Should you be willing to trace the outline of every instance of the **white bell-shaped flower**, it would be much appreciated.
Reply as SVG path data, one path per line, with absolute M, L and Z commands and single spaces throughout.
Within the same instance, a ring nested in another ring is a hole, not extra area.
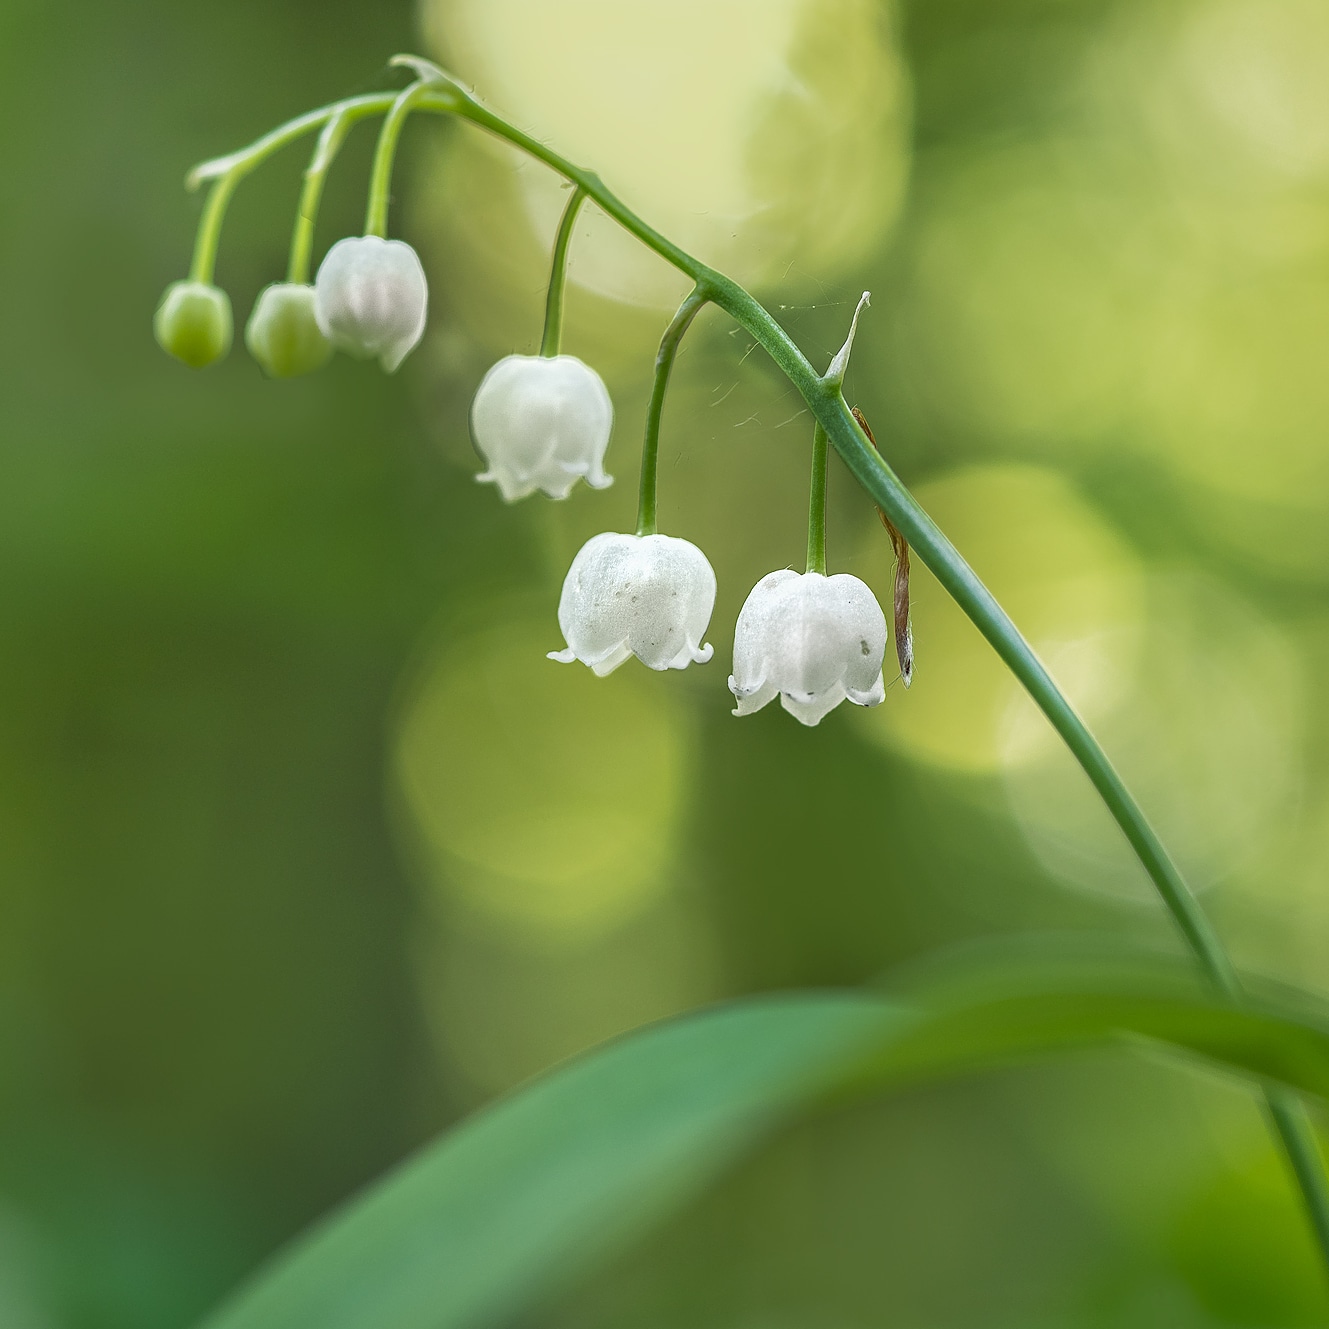
M 579 477 L 593 488 L 605 488 L 613 479 L 602 471 L 613 422 L 613 405 L 601 377 L 580 359 L 566 355 L 548 357 L 513 354 L 499 361 L 487 372 L 476 393 L 471 410 L 471 426 L 475 445 L 489 468 L 476 479 L 496 484 L 507 502 L 522 498 L 539 489 L 552 498 L 566 498 Z
M 882 666 L 887 636 L 884 614 L 868 585 L 850 574 L 799 573 L 787 569 L 768 574 L 750 593 L 738 616 L 735 635 L 734 672 L 728 683 L 738 702 L 735 715 L 752 714 L 779 695 L 784 709 L 807 726 L 815 725 L 845 698 L 859 705 L 875 706 L 885 699 Z
M 600 677 L 608 674 L 634 654 L 652 670 L 683 669 L 691 663 L 706 663 L 714 650 L 702 641 L 712 614 L 716 592 L 716 576 L 704 553 L 684 539 L 655 534 L 645 536 L 604 532 L 591 538 L 576 555 L 565 579 L 558 609 L 558 620 L 568 645 L 565 650 L 549 653 L 549 658 L 566 664 L 580 659 Z
M 314 316 L 323 335 L 339 349 L 362 359 L 378 358 L 387 372 L 394 372 L 422 335 L 426 320 L 428 291 L 424 270 L 414 249 L 406 242 L 371 236 L 342 238 L 329 250 L 318 270 L 315 286 Z

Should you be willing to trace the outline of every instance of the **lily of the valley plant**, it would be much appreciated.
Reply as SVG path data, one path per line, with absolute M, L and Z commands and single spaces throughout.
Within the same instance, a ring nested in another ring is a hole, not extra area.
M 893 472 L 842 395 L 863 296 L 844 345 L 824 374 L 817 372 L 768 311 L 737 283 L 688 254 L 631 211 L 599 179 L 486 107 L 454 78 L 426 60 L 401 55 L 392 62 L 415 75 L 404 90 L 351 97 L 290 120 L 246 148 L 196 167 L 189 183 L 210 183 L 189 276 L 166 290 L 155 319 L 157 341 L 184 364 L 200 368 L 224 357 L 232 341 L 231 302 L 212 280 L 226 207 L 241 179 L 279 149 L 317 131 L 292 238 L 287 277 L 264 290 L 246 326 L 245 343 L 269 375 L 285 377 L 319 368 L 336 348 L 395 370 L 420 340 L 427 317 L 427 279 L 414 249 L 386 233 L 395 147 L 412 112 L 453 116 L 514 145 L 562 176 L 572 191 L 555 239 L 540 355 L 500 359 L 480 384 L 470 413 L 474 442 L 487 467 L 479 477 L 511 502 L 539 491 L 558 500 L 580 480 L 597 489 L 612 482 L 602 467 L 614 417 L 609 395 L 594 368 L 560 352 L 563 292 L 573 221 L 586 198 L 695 284 L 662 336 L 645 423 L 637 531 L 597 535 L 575 556 L 563 587 L 557 618 L 568 644 L 552 658 L 607 674 L 633 655 L 654 670 L 681 669 L 711 659 L 705 637 L 715 599 L 715 574 L 702 551 L 684 539 L 657 531 L 657 457 L 664 399 L 679 344 L 701 308 L 713 304 L 755 338 L 802 397 L 815 421 L 806 571 L 774 570 L 751 591 L 737 621 L 730 686 L 743 716 L 775 700 L 804 724 L 814 725 L 844 700 L 871 707 L 884 699 L 885 616 L 866 584 L 846 574 L 826 575 L 825 492 L 828 451 L 833 446 L 889 526 L 897 553 L 896 645 L 906 686 L 912 669 L 906 600 L 899 593 L 911 546 L 1017 676 L 1078 759 L 1150 876 L 1206 978 L 1238 1008 L 1244 995 L 1227 953 L 1178 869 L 1103 751 L 1003 610 Z M 361 119 L 384 117 L 371 175 L 364 235 L 337 240 L 309 284 L 314 226 L 324 181 L 349 130 Z M 1329 1194 L 1318 1149 L 1296 1096 L 1271 1084 L 1265 1091 L 1271 1125 L 1286 1154 L 1323 1254 L 1329 1264 Z

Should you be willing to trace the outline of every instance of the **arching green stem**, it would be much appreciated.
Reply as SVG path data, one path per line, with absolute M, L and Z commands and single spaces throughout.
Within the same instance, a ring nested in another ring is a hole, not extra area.
M 1173 860 L 1096 739 L 1000 605 L 879 454 L 867 442 L 838 392 L 819 390 L 804 397 L 853 474 L 904 535 L 921 558 L 1022 683 L 1081 765 L 1142 863 L 1203 971 L 1219 990 L 1240 1004 L 1242 989 L 1228 954 Z M 1286 1090 L 1271 1086 L 1264 1091 L 1270 1119 L 1302 1196 L 1324 1263 L 1329 1267 L 1329 1192 L 1319 1148 L 1300 1101 Z
M 356 120 L 385 112 L 396 102 L 398 93 L 388 92 L 370 94 L 344 99 L 306 113 L 283 124 L 236 152 L 208 160 L 191 169 L 186 178 L 186 188 L 193 190 L 206 181 L 217 179 L 234 170 L 243 177 L 276 152 L 326 124 L 328 120 L 340 115 Z
M 1083 768 L 1154 883 L 1163 902 L 1207 977 L 1236 1003 L 1241 1000 L 1240 984 L 1224 947 L 1149 822 L 1102 749 L 1005 611 L 861 432 L 832 377 L 823 379 L 767 310 L 735 282 L 688 254 L 641 219 L 608 189 L 594 172 L 581 168 L 490 111 L 456 83 L 444 77 L 410 89 L 420 110 L 456 114 L 539 159 L 581 190 L 632 235 L 696 283 L 696 295 L 721 307 L 761 345 L 803 398 L 815 420 L 863 488 L 890 519 L 1031 695 Z M 1299 1102 L 1284 1090 L 1266 1092 L 1270 1119 L 1299 1185 L 1327 1266 L 1329 1262 L 1329 1202 L 1319 1150 Z M 340 103 L 295 119 L 237 154 L 201 168 L 194 178 L 216 177 L 235 169 L 237 178 L 277 148 L 326 122 L 341 105 L 387 110 L 401 100 L 388 94 Z
M 587 195 L 580 186 L 576 186 L 565 208 L 560 221 L 552 253 L 550 278 L 547 293 L 545 318 L 540 353 L 544 357 L 555 357 L 560 353 L 568 250 L 575 219 Z
M 806 567 L 806 572 L 826 575 L 826 497 L 828 462 L 828 441 L 826 432 L 819 421 L 814 425 L 812 455 Z
M 305 285 L 309 280 L 311 252 L 317 216 L 326 177 L 354 121 L 347 111 L 341 110 L 332 116 L 324 125 L 305 175 L 299 207 L 293 233 L 288 266 L 287 282 Z
M 410 113 L 431 88 L 431 83 L 420 81 L 411 85 L 400 93 L 388 111 L 381 128 L 373 162 L 365 225 L 365 236 L 386 237 L 392 172 L 401 132 Z
M 657 527 L 657 482 L 659 439 L 663 406 L 669 380 L 680 342 L 696 315 L 708 300 L 697 287 L 684 300 L 665 331 L 656 356 L 653 383 L 646 416 L 640 479 L 637 535 L 655 534 Z
M 1318 1245 L 1322 1253 L 1329 1252 L 1329 1187 L 1326 1183 L 1324 1162 L 1315 1133 L 1302 1102 L 1295 1093 L 1279 1085 L 1266 1085 L 1264 1091 L 1265 1103 L 1274 1132 L 1281 1144 L 1302 1197 Z

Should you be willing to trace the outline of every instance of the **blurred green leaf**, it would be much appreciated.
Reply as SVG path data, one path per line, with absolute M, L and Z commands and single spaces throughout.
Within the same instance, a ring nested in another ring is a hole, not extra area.
M 513 1313 L 533 1296 L 575 1278 L 595 1257 L 620 1246 L 689 1197 L 877 1045 L 912 1017 L 879 999 L 854 995 L 816 995 L 760 1000 L 727 1007 L 632 1035 L 520 1091 L 443 1138 L 292 1247 L 233 1302 L 209 1321 L 210 1329 L 352 1329 L 399 1329 L 487 1324 Z
M 1205 1058 L 1238 1074 L 1281 1081 L 1319 1096 L 1329 1095 L 1329 1019 L 1307 999 L 1260 999 L 1239 1011 L 1202 989 L 1179 962 L 1043 957 L 1020 952 L 1012 958 L 953 966 L 915 984 L 912 1004 L 869 994 L 804 994 L 746 1001 L 636 1033 L 537 1082 L 450 1133 L 298 1242 L 208 1322 L 209 1329 L 440 1329 L 492 1324 L 582 1274 L 593 1262 L 631 1240 L 800 1112 L 819 1105 L 1072 1047 L 1134 1036 Z
M 863 1087 L 919 1082 L 1118 1038 L 1144 1040 L 1199 1057 L 1249 1077 L 1278 1082 L 1320 1097 L 1329 1096 L 1329 1009 L 1317 996 L 1283 985 L 1265 984 L 1252 990 L 1240 1010 L 1202 983 L 1192 963 L 1110 942 L 1035 937 L 964 946 L 915 969 L 899 996 L 922 1013 L 913 1026 L 884 1041 L 859 1079 Z

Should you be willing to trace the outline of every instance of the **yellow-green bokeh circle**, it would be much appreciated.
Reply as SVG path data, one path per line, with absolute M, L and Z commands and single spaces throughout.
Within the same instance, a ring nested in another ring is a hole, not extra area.
M 597 679 L 584 666 L 554 664 L 544 654 L 562 645 L 552 614 L 508 620 L 452 643 L 424 667 L 403 708 L 396 743 L 396 771 L 406 810 L 438 879 L 473 907 L 516 926 L 556 933 L 602 930 L 645 907 L 663 890 L 682 807 L 692 737 L 686 709 L 661 678 L 631 660 L 607 679 Z
M 1133 551 L 1065 476 L 1054 470 L 1019 463 L 964 467 L 921 486 L 916 495 L 1049 664 L 1080 710 L 1092 718 L 1116 705 L 1136 666 L 1136 641 L 1141 608 L 1141 570 Z M 1022 695 L 1018 684 L 987 642 L 915 556 L 912 589 L 916 665 L 913 686 L 907 691 L 896 683 L 863 732 L 929 765 L 982 774 L 1034 754 L 1044 740 L 1040 727 L 1012 729 L 1011 705 Z M 891 551 L 882 531 L 872 530 L 859 557 L 859 569 L 881 587 Z M 895 661 L 887 650 L 888 678 Z

